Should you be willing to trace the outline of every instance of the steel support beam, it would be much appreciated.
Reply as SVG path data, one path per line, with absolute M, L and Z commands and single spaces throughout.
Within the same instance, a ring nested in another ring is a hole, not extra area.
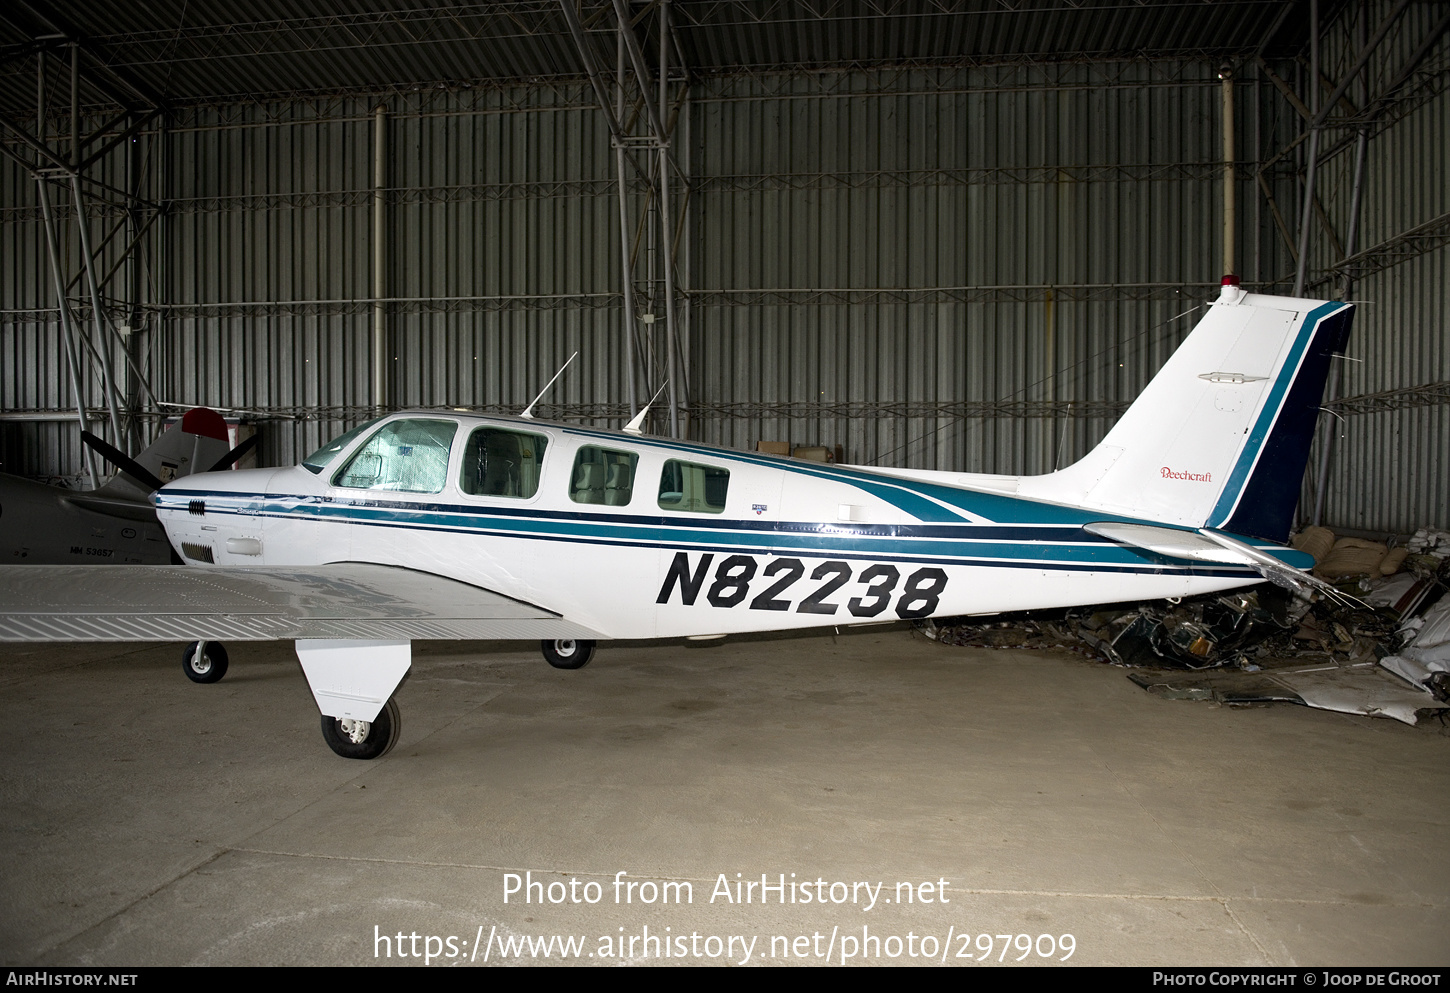
M 1315 115 L 1310 124 L 1310 128 L 1317 128 L 1323 125 L 1329 114 L 1364 68 L 1374 51 L 1409 4 L 1411 0 L 1400 0 L 1383 21 L 1372 38 L 1362 45 L 1359 55 L 1352 67 L 1344 76 L 1329 98 Z M 1316 79 L 1318 70 L 1317 65 L 1318 40 L 1317 35 L 1317 0 L 1314 0 L 1316 12 L 1313 16 L 1316 35 L 1313 47 Z M 1318 90 L 1316 85 L 1312 91 L 1317 94 Z
M 89 223 L 78 179 L 72 176 L 72 186 L 83 269 L 88 286 L 92 304 L 92 320 L 95 338 L 95 351 L 99 359 L 101 376 L 114 439 L 119 448 L 128 449 L 127 434 L 123 431 L 117 403 L 117 390 L 114 379 L 114 357 L 108 319 L 102 306 L 99 288 L 95 275 L 90 246 Z
M 1362 125 L 1359 131 L 1349 221 L 1344 245 L 1341 255 L 1346 258 L 1355 253 L 1369 128 Z M 1312 521 L 1315 526 L 1322 525 L 1327 496 L 1332 455 L 1336 434 L 1332 429 L 1323 433 Z M 1330 411 L 1342 388 L 1343 372 L 1343 356 L 1336 356 L 1336 361 L 1329 378 L 1325 408 Z M 1340 299 L 1348 300 L 1353 284 L 1352 276 L 1346 272 L 1343 276 Z M 1365 20 L 1361 17 L 1357 25 L 1360 47 L 1364 47 Z M 1362 106 L 1367 94 L 1367 85 L 1361 80 L 1360 97 Z
M 587 22 L 582 19 L 575 0 L 557 0 L 611 137 L 615 158 L 620 230 L 621 295 L 628 379 L 627 392 L 631 417 L 639 410 L 641 377 L 646 396 L 667 385 L 669 432 L 676 437 L 686 433 L 680 413 L 689 406 L 682 343 L 688 333 L 681 315 L 678 258 L 690 190 L 689 179 L 676 157 L 674 131 L 689 83 L 681 62 L 675 61 L 682 49 L 671 25 L 671 8 L 667 0 L 659 0 L 634 10 L 626 0 L 608 0 Z M 658 44 L 656 65 L 651 67 L 637 31 L 652 16 Z M 615 52 L 614 78 L 602 71 L 594 39 L 607 33 Z M 657 337 L 662 324 L 664 339 Z
M 676 319 L 674 284 L 675 252 L 675 231 L 671 221 L 669 184 L 671 167 L 668 132 L 660 121 L 659 134 L 660 225 L 662 240 L 662 265 L 665 294 L 667 350 L 668 388 L 671 434 L 675 438 L 681 437 L 679 414 L 679 395 L 678 384 L 680 380 L 679 346 L 679 331 Z M 669 98 L 668 58 L 669 52 L 669 0 L 658 0 L 659 18 L 659 107 L 668 106 Z M 624 0 L 615 0 L 616 10 Z
M 16 12 L 29 13 L 32 19 L 56 27 L 57 36 L 35 39 L 36 93 L 34 130 L 8 118 L 0 118 L 0 129 L 9 132 L 30 157 L 6 147 L 4 153 L 25 167 L 36 183 L 65 357 L 82 429 L 86 427 L 84 390 L 90 371 L 100 384 L 113 444 L 129 454 L 141 443 L 134 409 L 142 390 L 149 394 L 149 385 L 127 343 L 115 330 L 101 290 L 122 266 L 129 266 L 129 282 L 140 283 L 135 257 L 149 226 L 136 222 L 136 211 L 141 205 L 135 152 L 128 144 L 158 113 L 158 103 L 136 110 L 134 102 L 116 96 L 93 78 L 84 45 L 69 27 L 54 25 L 49 7 L 18 0 L 5 17 L 14 24 Z M 127 226 L 126 219 L 119 223 L 96 245 L 92 243 L 92 203 L 108 203 L 107 193 L 115 195 L 132 221 L 124 249 L 102 279 L 98 269 L 113 239 Z M 128 107 L 125 113 L 111 118 L 86 135 L 80 110 L 83 81 Z M 64 116 L 58 127 L 48 126 L 47 71 L 51 55 L 65 55 L 67 94 Z M 52 182 L 68 187 L 76 228 L 73 262 L 60 238 L 59 219 L 49 194 Z M 124 190 L 94 177 L 89 171 L 126 144 Z M 78 326 L 69 290 L 82 285 L 91 310 L 90 332 Z M 93 454 L 87 449 L 83 461 L 93 487 L 101 481 Z M 119 382 L 118 368 L 128 368 L 130 373 L 124 386 Z M 128 93 L 147 95 L 127 83 Z M 118 367 L 117 342 L 125 361 Z M 110 72 L 102 74 L 108 82 L 118 78 Z M 70 265 L 77 270 L 67 278 Z
M 1311 102 L 1309 108 L 1312 115 L 1306 126 L 1308 141 L 1305 178 L 1297 252 L 1296 276 L 1291 296 L 1299 297 L 1303 293 L 1309 257 L 1309 244 L 1311 224 L 1314 213 L 1314 189 L 1316 176 L 1319 129 L 1316 123 L 1318 119 L 1318 86 L 1311 82 L 1310 87 Z M 1310 12 L 1310 60 L 1309 73 L 1311 80 L 1317 79 L 1319 68 L 1319 0 L 1309 0 Z
M 61 334 L 64 344 L 70 381 L 75 401 L 77 418 L 82 431 L 87 430 L 87 416 L 78 359 L 76 353 L 71 313 L 66 297 L 52 209 L 45 177 L 35 176 L 43 213 L 50 267 L 57 298 L 57 305 Z M 99 483 L 94 454 L 86 447 L 86 464 L 93 489 L 97 488 Z
M 1235 136 L 1236 118 L 1235 109 L 1234 76 L 1232 67 L 1226 65 L 1220 74 L 1222 81 L 1223 204 L 1223 275 L 1236 274 L 1236 188 L 1235 161 L 1236 155 Z
M 374 410 L 380 415 L 388 406 L 389 369 L 387 339 L 387 279 L 386 203 L 387 131 L 387 112 L 385 106 L 379 104 L 374 113 L 373 200 L 372 263 L 372 398 Z

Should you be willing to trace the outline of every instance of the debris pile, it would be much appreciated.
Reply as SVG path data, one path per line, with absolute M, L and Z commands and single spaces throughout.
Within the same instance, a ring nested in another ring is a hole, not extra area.
M 1430 597 L 1431 586 L 1437 586 L 1436 594 L 1443 594 L 1446 580 L 1450 580 L 1450 532 L 1427 528 L 1419 531 L 1408 541 L 1406 564 L 1413 570 L 1414 582 L 1396 584 L 1392 594 L 1389 588 L 1394 580 L 1385 583 L 1385 595 L 1400 595 L 1395 605 L 1404 618 L 1399 627 L 1402 644 L 1398 652 L 1381 659 L 1381 665 L 1412 683 L 1426 688 L 1441 700 L 1450 700 L 1450 596 Z M 1421 578 L 1426 572 L 1434 579 Z
M 925 634 L 947 645 L 1000 648 L 1070 648 L 1123 666 L 1202 670 L 1242 670 L 1255 673 L 1271 667 L 1284 676 L 1328 668 L 1388 670 L 1414 687 L 1407 700 L 1397 699 L 1395 708 L 1360 702 L 1352 706 L 1329 706 L 1361 713 L 1382 713 L 1414 724 L 1415 702 L 1450 702 L 1450 595 L 1450 532 L 1424 527 L 1403 544 L 1336 535 L 1324 528 L 1306 528 L 1291 544 L 1315 557 L 1314 574 L 1332 585 L 1339 595 L 1309 597 L 1266 584 L 1248 590 L 1163 601 L 978 618 L 953 618 L 924 625 Z M 1239 701 L 1207 688 L 1190 697 Z M 1390 696 L 1403 697 L 1406 688 L 1392 680 Z M 1319 707 L 1306 692 L 1297 692 L 1295 699 Z M 1302 668 L 1313 659 L 1314 670 Z
M 978 647 L 1071 648 L 1093 654 L 1116 664 L 1131 666 L 1172 666 L 1197 669 L 1239 664 L 1273 635 L 1285 636 L 1296 627 L 1295 601 L 1278 587 L 1266 586 L 1256 590 L 1165 601 L 1002 616 L 984 622 L 971 618 L 950 619 L 924 630 L 943 644 Z M 1298 601 L 1307 609 L 1308 601 Z

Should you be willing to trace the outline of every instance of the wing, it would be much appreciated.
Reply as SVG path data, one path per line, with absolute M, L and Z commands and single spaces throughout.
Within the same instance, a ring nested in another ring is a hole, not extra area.
M 153 566 L 0 566 L 0 641 L 151 641 L 337 639 L 390 641 L 424 639 L 533 640 L 576 638 L 599 639 L 601 635 L 543 608 L 441 576 L 385 565 L 343 563 L 320 566 L 285 568 L 209 568 Z

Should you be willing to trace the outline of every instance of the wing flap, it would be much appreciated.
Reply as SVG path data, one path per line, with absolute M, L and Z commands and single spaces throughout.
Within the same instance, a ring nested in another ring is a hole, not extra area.
M 598 639 L 601 635 L 543 608 L 442 576 L 376 564 L 341 563 L 317 567 L 212 569 L 153 566 L 12 566 L 0 568 L 0 641 L 102 641 L 331 639 L 418 640 L 437 639 L 522 640 L 566 638 Z

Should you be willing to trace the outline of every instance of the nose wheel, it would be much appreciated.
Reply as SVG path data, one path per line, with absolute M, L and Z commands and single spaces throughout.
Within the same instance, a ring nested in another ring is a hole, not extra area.
M 542 652 L 546 661 L 554 668 L 570 670 L 582 668 L 589 663 L 594 652 L 595 642 L 591 640 L 562 639 L 541 641 Z
M 323 736 L 329 747 L 338 755 L 345 758 L 367 760 L 381 757 L 393 748 L 401 731 L 400 711 L 394 698 L 389 700 L 372 722 L 332 717 L 324 715 L 321 722 Z
M 191 642 L 183 651 L 182 665 L 185 675 L 194 682 L 203 684 L 216 682 L 222 679 L 228 668 L 228 655 L 223 643 L 211 641 Z

